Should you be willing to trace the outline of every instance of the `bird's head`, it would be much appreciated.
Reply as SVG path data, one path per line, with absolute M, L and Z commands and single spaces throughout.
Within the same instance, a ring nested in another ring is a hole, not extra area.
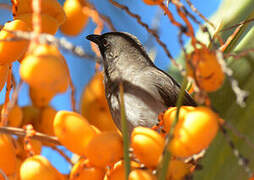
M 86 38 L 91 41 L 97 44 L 100 50 L 100 52 L 104 60 L 108 63 L 112 63 L 112 62 L 116 63 L 116 61 L 127 61 L 125 60 L 131 61 L 128 63 L 134 63 L 138 61 L 144 61 L 149 64 L 152 63 L 152 62 L 147 54 L 139 40 L 134 36 L 128 33 L 122 32 L 111 32 L 100 35 L 94 35 L 96 34 L 88 35 Z

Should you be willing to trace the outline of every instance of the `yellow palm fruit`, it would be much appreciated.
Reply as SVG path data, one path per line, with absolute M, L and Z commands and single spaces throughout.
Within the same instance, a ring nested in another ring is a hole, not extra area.
M 117 162 L 113 165 L 113 166 L 111 170 L 108 172 L 107 173 L 106 178 L 105 176 L 105 180 L 126 180 L 125 177 L 125 171 L 124 162 L 125 161 L 121 160 Z M 130 166 L 131 164 L 131 169 L 133 169 L 140 168 L 140 164 L 136 163 L 138 162 L 132 161 L 131 160 Z
M 71 171 L 70 176 L 70 180 L 83 180 L 87 179 L 92 180 L 102 180 L 104 176 L 105 172 L 105 170 L 101 168 L 95 167 L 90 165 L 88 160 L 81 159 L 81 160 L 74 165 Z
M 26 159 L 22 164 L 20 168 L 20 178 L 23 180 L 63 180 L 65 179 L 63 175 L 53 167 L 49 161 L 44 157 L 39 155 L 35 155 Z
M 85 156 L 89 159 L 90 163 L 98 167 L 104 168 L 109 165 L 109 166 L 120 160 L 123 156 L 123 146 L 122 137 L 116 132 L 103 132 L 93 137 L 86 147 L 85 152 Z
M 0 64 L 4 64 L 13 62 L 19 58 L 24 54 L 27 49 L 29 43 L 27 40 L 23 40 L 11 41 L 10 42 L 6 41 L 1 41 L 6 39 L 15 37 L 16 36 L 12 34 L 9 32 L 3 30 L 7 30 L 12 31 L 18 30 L 23 31 L 29 31 L 31 30 L 27 24 L 21 20 L 14 20 L 10 22 L 8 22 L 6 23 L 3 28 L 0 32 Z
M 163 0 L 143 0 L 145 4 L 150 5 L 160 5 L 158 4 L 163 3 Z
M 187 114 L 182 122 L 177 123 L 176 127 L 175 127 L 173 139 L 171 141 L 169 145 L 169 150 L 172 154 L 173 155 L 177 157 L 187 157 L 200 152 L 202 150 L 208 147 L 208 146 L 216 135 L 219 127 L 219 117 L 210 109 L 206 107 L 196 107 L 196 108 L 188 113 Z
M 59 24 L 62 24 L 65 20 L 65 14 L 63 9 L 60 3 L 56 0 L 42 0 L 41 9 L 41 14 L 46 14 L 57 20 Z M 14 18 L 21 15 L 25 14 L 29 14 L 33 13 L 32 6 L 32 0 L 13 0 L 14 8 L 15 6 L 13 14 Z
M 66 91 L 69 85 L 70 79 L 69 80 L 68 68 L 65 64 L 63 58 L 57 48 L 53 46 L 45 45 L 39 45 L 31 54 L 27 54 L 23 60 L 20 66 L 20 75 L 22 79 L 26 82 L 33 88 L 42 89 L 59 93 L 62 93 Z
M 51 91 L 42 89 L 32 88 L 30 86 L 29 90 L 29 94 L 32 102 L 36 107 L 44 107 L 48 105 L 49 105 L 50 102 L 56 94 L 54 91 Z
M 191 169 L 193 166 L 194 165 L 187 163 L 182 162 L 184 161 L 173 159 L 171 159 L 168 167 L 167 176 L 167 180 L 183 180 L 185 176 L 191 173 Z
M 170 132 L 169 131 L 171 127 L 171 125 L 175 119 L 177 109 L 176 107 L 172 107 L 170 108 L 164 113 L 163 118 L 164 125 L 164 129 L 166 132 Z M 178 119 L 178 122 L 180 122 L 184 120 L 187 113 L 195 109 L 194 107 L 190 106 L 181 106 Z
M 82 95 L 80 108 L 81 114 L 85 117 L 86 117 L 90 124 L 94 125 L 102 131 L 118 131 L 118 130 L 112 119 L 110 111 L 106 100 L 103 82 L 103 74 L 100 72 L 95 74 L 95 75 L 89 83 L 84 90 Z
M 55 117 L 53 125 L 54 125 L 54 132 L 56 136 L 57 136 L 59 140 L 65 147 L 71 151 L 80 155 L 84 155 L 84 153 L 85 149 L 90 141 L 96 134 L 95 130 L 91 127 L 87 120 L 79 114 L 74 112 L 64 111 L 58 111 Z
M 224 81 L 225 77 L 224 73 L 222 70 L 221 66 L 218 61 L 215 53 L 214 52 L 210 52 L 207 48 L 200 48 L 202 49 L 195 50 L 190 56 L 190 61 L 187 62 L 187 70 L 188 74 L 194 78 L 199 86 L 199 87 L 208 92 L 210 92 L 215 91 L 221 87 Z
M 29 124 L 33 124 L 38 120 L 39 114 L 40 111 L 34 106 L 29 105 L 27 106 L 22 107 L 23 117 L 22 126 L 25 125 Z
M 59 27 L 59 24 L 56 19 L 46 14 L 41 14 L 41 31 L 42 33 L 46 33 L 54 35 L 57 31 Z M 15 19 L 19 19 L 25 22 L 31 30 L 33 27 L 32 22 L 32 18 L 33 14 L 31 13 L 27 14 L 22 14 L 16 17 L 15 18 Z
M 150 170 L 134 169 L 136 170 L 132 170 L 129 175 L 128 180 L 157 180 L 157 178 L 154 174 L 153 175 L 151 170 Z
M 133 152 L 136 157 L 143 163 L 148 167 L 153 168 L 157 167 L 158 164 L 164 147 L 164 139 L 160 134 L 153 130 L 149 128 L 143 127 L 135 127 L 131 135 L 131 147 L 133 148 Z
M 53 107 L 49 106 L 42 108 L 40 114 L 39 119 L 34 123 L 35 127 L 35 129 L 50 136 L 54 136 L 54 129 L 53 124 L 55 116 L 57 112 Z
M 7 80 L 8 74 L 9 64 L 2 64 L 4 65 L 0 65 L 0 92 L 2 90 Z
M 16 172 L 17 164 L 15 149 L 13 145 L 11 137 L 4 134 L 0 134 L 0 169 L 3 170 L 6 175 L 11 175 L 15 173 Z
M 23 113 L 21 108 L 17 105 L 16 105 L 9 111 L 8 118 L 8 126 L 15 127 L 20 127 L 22 123 L 23 117 Z M 3 105 L 1 105 L 0 108 L 0 112 L 2 111 Z
M 87 5 L 85 1 L 86 0 L 66 0 L 64 4 L 63 8 L 66 14 L 66 21 L 62 24 L 60 28 L 63 33 L 67 35 L 73 36 L 77 35 L 82 32 L 82 31 L 86 24 L 88 20 L 88 16 L 84 13 L 83 12 L 83 7 Z

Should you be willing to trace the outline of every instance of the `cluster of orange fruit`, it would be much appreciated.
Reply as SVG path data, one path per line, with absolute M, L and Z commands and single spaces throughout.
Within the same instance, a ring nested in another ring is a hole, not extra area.
M 15 35 L 8 31 L 32 31 L 33 27 L 32 18 L 33 14 L 32 4 L 32 0 L 13 0 L 13 14 L 14 20 L 6 23 L 3 27 L 0 32 L 0 56 L 0 91 L 4 87 L 8 74 L 8 70 L 12 62 L 19 60 L 21 63 L 20 75 L 30 86 L 32 96 L 42 96 L 41 99 L 45 99 L 47 101 L 57 93 L 64 92 L 67 88 L 69 79 L 67 71 L 62 59 L 63 59 L 62 55 L 54 47 L 50 47 L 46 45 L 42 45 L 38 47 L 32 52 L 28 52 L 29 41 L 25 40 L 10 41 L 3 41 L 15 37 Z M 41 29 L 42 33 L 48 33 L 54 35 L 60 27 L 62 32 L 67 35 L 77 35 L 82 31 L 88 21 L 88 17 L 82 11 L 82 7 L 87 6 L 85 0 L 66 0 L 63 7 L 59 4 L 57 0 L 43 0 L 41 6 Z M 40 71 L 37 71 L 39 67 Z M 43 97 L 47 95 L 47 98 Z M 52 81 L 48 83 L 47 81 Z
M 53 136 L 57 136 L 61 144 L 74 153 L 78 154 L 81 158 L 73 167 L 68 179 L 85 179 L 98 180 L 103 179 L 108 180 L 121 179 L 125 179 L 123 156 L 123 142 L 121 134 L 117 129 L 114 124 L 107 106 L 102 79 L 103 79 L 102 73 L 97 73 L 85 89 L 81 101 L 81 109 L 82 115 L 74 112 L 64 111 L 57 111 L 48 105 L 39 109 L 34 106 L 28 106 L 21 109 L 16 105 L 9 114 L 10 125 L 17 124 L 16 120 L 11 121 L 12 113 L 21 114 L 20 123 L 16 128 L 28 123 L 33 124 L 37 131 Z M 194 107 L 182 106 L 180 110 L 178 123 L 176 125 L 173 138 L 170 142 L 168 148 L 172 155 L 168 169 L 167 178 L 174 180 L 181 179 L 192 172 L 195 167 L 190 163 L 185 163 L 183 159 L 198 153 L 204 149 L 206 149 L 216 135 L 219 125 L 219 117 L 207 107 Z M 6 135 L 1 135 L 0 140 L 0 168 L 7 174 L 9 178 L 18 179 L 66 179 L 66 177 L 55 169 L 45 157 L 39 155 L 42 143 L 36 140 L 31 141 L 32 148 L 35 153 L 34 156 L 28 157 L 26 152 L 23 147 L 23 142 L 20 137 L 16 140 Z M 168 132 L 175 118 L 176 108 L 174 107 L 168 109 L 162 116 L 162 122 L 163 134 L 149 128 L 141 127 L 135 128 L 131 135 L 130 140 L 132 149 L 131 156 L 132 160 L 131 165 L 131 172 L 128 178 L 134 180 L 145 179 L 157 179 L 153 172 L 158 166 L 161 160 L 165 142 L 164 132 Z
M 31 123 L 36 131 L 52 136 L 57 136 L 61 144 L 71 151 L 83 157 L 72 167 L 70 175 L 66 176 L 57 171 L 46 158 L 40 155 L 42 145 L 50 145 L 36 140 L 29 140 L 34 155 L 30 156 L 25 148 L 26 144 L 21 138 L 14 138 L 8 135 L 0 134 L 0 169 L 11 179 L 31 180 L 36 179 L 74 179 L 107 180 L 124 179 L 123 144 L 122 136 L 114 124 L 105 98 L 102 73 L 97 73 L 85 89 L 81 101 L 80 114 L 74 112 L 62 111 L 58 112 L 48 104 L 56 94 L 66 92 L 70 84 L 69 71 L 63 56 L 55 46 L 44 44 L 38 44 L 33 50 L 28 52 L 29 41 L 25 40 L 17 41 L 0 41 L 0 91 L 4 86 L 7 79 L 9 66 L 18 59 L 20 63 L 20 76 L 29 86 L 30 97 L 33 105 L 22 107 L 15 105 L 8 114 L 8 126 L 21 127 Z M 193 171 L 193 165 L 182 160 L 199 152 L 208 147 L 218 130 L 219 117 L 207 107 L 181 107 L 178 123 L 175 128 L 173 137 L 167 148 L 172 154 L 166 178 L 174 180 L 181 179 Z M 163 133 L 161 134 L 149 128 L 137 127 L 132 133 L 130 139 L 132 149 L 131 156 L 132 160 L 129 180 L 153 180 L 157 179 L 154 173 L 160 163 L 165 144 L 165 138 Z M 43 0 L 41 6 L 41 25 L 43 33 L 55 34 L 59 27 L 64 34 L 71 35 L 78 35 L 85 26 L 88 19 L 82 8 L 89 5 L 83 0 L 66 0 L 63 7 L 55 0 Z M 31 0 L 13 0 L 13 9 L 14 20 L 5 24 L 0 33 L 0 40 L 7 40 L 15 36 L 7 31 L 33 31 Z M 212 66 L 210 62 L 215 62 L 216 57 L 209 52 L 201 52 L 192 55 L 193 63 L 196 67 L 195 72 L 189 71 L 190 75 L 197 77 L 209 76 L 210 80 L 216 80 L 218 85 L 210 91 L 217 89 L 224 79 L 224 73 L 220 74 L 220 79 L 209 71 L 214 76 L 206 75 L 202 70 L 204 65 L 217 68 L 219 66 Z M 176 108 L 170 108 L 164 114 L 162 120 L 163 132 L 168 132 L 175 118 Z M 157 4 L 162 1 L 144 1 L 151 4 Z M 211 89 L 210 85 L 204 85 L 207 90 Z M 199 62 L 199 57 L 203 57 L 205 61 Z M 208 82 L 206 77 L 199 81 Z M 0 172 L 0 180 L 4 179 Z

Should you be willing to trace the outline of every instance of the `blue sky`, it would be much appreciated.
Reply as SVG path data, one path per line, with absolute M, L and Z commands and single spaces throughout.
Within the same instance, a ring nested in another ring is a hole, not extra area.
M 155 64 L 162 69 L 166 70 L 170 64 L 170 62 L 162 48 L 158 46 L 154 39 L 146 32 L 144 28 L 137 24 L 135 20 L 131 18 L 124 12 L 114 7 L 106 0 L 90 0 L 102 14 L 110 17 L 117 30 L 131 33 L 137 36 L 140 41 L 150 47 L 154 47 L 156 50 L 156 55 Z M 76 88 L 76 99 L 78 103 L 79 101 L 82 91 L 82 90 L 94 73 L 94 63 L 75 56 L 69 52 L 63 51 L 62 52 L 68 63 L 73 81 Z M 168 48 L 175 58 L 179 54 L 180 50 L 177 38 L 178 29 L 171 24 L 165 15 L 162 14 L 159 20 L 159 31 L 160 39 L 167 44 Z M 127 5 L 131 11 L 140 15 L 143 21 L 147 23 L 151 27 L 156 15 L 161 14 L 159 9 L 155 6 L 148 6 L 144 4 L 142 0 L 118 0 L 118 2 Z M 87 52 L 92 53 L 89 43 L 85 38 L 85 35 L 92 34 L 95 27 L 95 24 L 90 20 L 83 32 L 78 37 L 68 37 L 66 38 L 74 44 L 82 46 Z M 219 0 L 192 0 L 192 3 L 198 8 L 200 12 L 207 17 L 211 16 L 218 7 L 221 1 Z M 46 156 L 53 164 L 58 169 L 62 172 L 65 173 L 69 172 L 70 168 L 68 164 L 57 153 L 53 153 L 49 148 L 44 148 L 42 154 Z M 57 110 L 71 110 L 70 99 L 70 89 L 67 93 L 56 96 L 51 103 Z M 18 101 L 21 106 L 29 104 L 30 102 L 28 95 L 28 89 L 26 85 L 23 85 Z M 3 24 L 7 21 L 12 19 L 11 13 L 5 10 L 0 9 L 0 24 Z M 16 79 L 19 80 L 18 72 L 19 64 L 14 62 L 14 70 Z M 0 100 L 2 104 L 4 101 L 4 95 L 5 91 L 3 90 L 0 94 Z M 59 32 L 55 36 L 60 37 L 64 36 Z M 109 30 L 106 26 L 103 32 L 108 32 Z M 175 16 L 177 16 L 172 7 L 171 9 Z M 10 2 L 6 0 L 0 0 L 0 2 Z M 194 26 L 195 30 L 197 30 L 198 26 Z

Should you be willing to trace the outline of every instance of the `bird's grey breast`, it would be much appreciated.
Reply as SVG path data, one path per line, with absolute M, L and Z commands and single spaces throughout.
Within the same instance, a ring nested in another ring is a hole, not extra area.
M 114 120 L 118 127 L 120 127 L 120 99 L 119 86 L 121 81 L 123 83 L 124 91 L 124 104 L 126 115 L 127 120 L 129 125 L 129 129 L 132 129 L 133 127 L 140 126 L 152 127 L 157 123 L 158 115 L 159 113 L 164 111 L 167 107 L 163 102 L 160 97 L 159 93 L 151 92 L 151 89 L 157 89 L 155 88 L 151 88 L 151 82 L 149 82 L 151 77 L 144 78 L 143 76 L 150 76 L 143 71 L 135 72 L 137 74 L 132 74 L 132 76 L 128 76 L 124 78 L 120 79 L 108 80 L 110 79 L 105 78 L 106 95 L 110 107 L 112 116 Z

